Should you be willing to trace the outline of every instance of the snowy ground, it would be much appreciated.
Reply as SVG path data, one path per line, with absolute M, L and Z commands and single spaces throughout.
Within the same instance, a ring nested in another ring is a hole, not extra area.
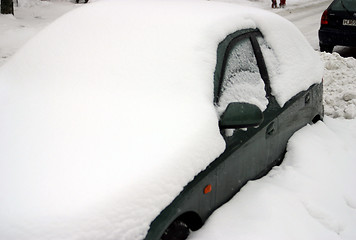
M 325 64 L 324 81 L 324 101 L 326 117 L 325 121 L 304 128 L 294 135 L 289 143 L 286 157 L 281 166 L 275 168 L 265 177 L 257 181 L 250 181 L 235 198 L 214 213 L 202 230 L 192 234 L 191 239 L 312 239 L 356 239 L 356 178 L 354 173 L 356 169 L 356 151 L 354 147 L 356 142 L 356 58 L 343 58 L 337 53 L 330 54 L 320 53 L 321 58 Z M 19 7 L 15 7 L 15 16 L 7 15 L 0 15 L 0 67 L 30 38 L 53 20 L 72 9 L 82 6 L 67 0 L 54 0 L 50 1 L 30 0 L 19 0 Z M 287 7 L 283 9 L 271 10 L 293 21 L 304 34 L 314 48 L 317 49 L 317 31 L 322 10 L 331 1 L 319 0 L 315 1 L 305 0 L 287 0 Z M 270 10 L 270 0 L 217 0 L 227 2 L 250 5 Z
M 31 37 L 44 27 L 60 16 L 74 8 L 81 6 L 71 3 L 73 2 L 62 0 L 49 1 L 31 0 L 18 0 L 19 4 L 19 7 L 15 7 L 15 16 L 9 15 L 0 15 L 0 66 L 5 63 L 8 58 Z

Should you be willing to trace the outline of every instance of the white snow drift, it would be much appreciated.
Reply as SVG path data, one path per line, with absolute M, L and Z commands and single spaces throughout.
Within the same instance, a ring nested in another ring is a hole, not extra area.
M 324 98 L 325 114 L 330 116 L 334 118 L 341 118 L 352 119 L 356 118 L 356 59 L 351 57 L 347 58 L 342 58 L 339 54 L 335 53 L 331 54 L 327 53 L 321 53 L 321 57 L 324 63 L 324 69 L 325 67 L 324 76 Z

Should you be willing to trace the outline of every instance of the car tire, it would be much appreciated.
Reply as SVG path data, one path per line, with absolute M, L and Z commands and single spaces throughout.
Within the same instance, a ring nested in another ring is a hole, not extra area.
M 186 223 L 180 220 L 175 220 L 165 231 L 161 238 L 161 240 L 186 240 L 190 233 L 190 230 Z
M 320 51 L 323 52 L 332 53 L 334 46 L 330 45 L 324 45 L 320 44 Z

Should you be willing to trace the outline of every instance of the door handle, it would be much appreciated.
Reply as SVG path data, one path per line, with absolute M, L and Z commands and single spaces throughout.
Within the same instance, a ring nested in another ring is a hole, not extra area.
M 305 104 L 309 104 L 311 99 L 310 94 L 309 92 L 308 92 L 305 97 Z
M 273 121 L 272 123 L 268 125 L 266 132 L 267 136 L 270 136 L 274 134 L 275 132 L 275 124 Z

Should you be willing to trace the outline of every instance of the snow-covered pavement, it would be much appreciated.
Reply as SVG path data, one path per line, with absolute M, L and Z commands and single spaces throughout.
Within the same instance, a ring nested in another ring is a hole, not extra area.
M 9 15 L 0 15 L 0 66 L 6 62 L 8 58 L 14 54 L 21 46 L 39 31 L 63 14 L 79 6 L 67 1 L 56 0 L 52 1 L 28 0 L 19 0 L 19 7 L 15 7 L 15 16 Z
M 320 53 L 321 58 L 325 65 L 324 80 L 324 89 L 325 121 L 304 128 L 296 133 L 289 142 L 286 157 L 281 166 L 275 168 L 265 177 L 256 181 L 251 181 L 230 201 L 213 214 L 202 229 L 192 234 L 189 239 L 199 239 L 210 240 L 249 239 L 253 240 L 260 239 L 294 239 L 313 240 L 336 239 L 351 240 L 356 239 L 356 181 L 355 173 L 356 169 L 356 83 L 356 58 L 343 58 L 337 53 L 330 54 Z M 20 6 L 15 8 L 15 16 L 0 15 L 0 68 L 29 39 L 44 27 L 69 10 L 82 6 L 74 4 L 71 0 L 53 0 L 49 1 L 31 0 L 19 0 Z M 327 0 L 287 0 L 287 8 L 271 10 L 285 17 L 297 25 L 306 37 L 314 49 L 318 50 L 317 30 L 319 26 L 321 13 L 331 1 Z M 270 0 L 216 0 L 227 2 L 249 5 L 266 9 L 270 9 Z

